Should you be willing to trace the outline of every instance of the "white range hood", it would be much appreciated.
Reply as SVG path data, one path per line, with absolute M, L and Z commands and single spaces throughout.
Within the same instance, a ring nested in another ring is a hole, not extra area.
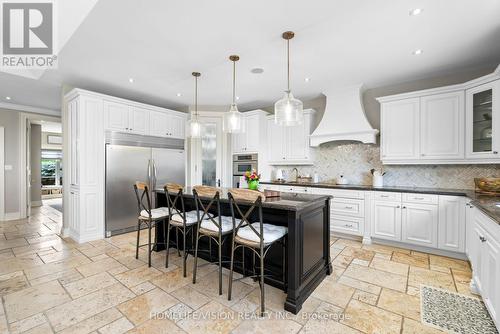
M 376 143 L 376 136 L 379 131 L 372 128 L 367 119 L 364 110 L 361 99 L 362 85 L 353 86 L 333 89 L 325 91 L 326 101 L 326 107 L 323 117 L 315 131 L 310 135 L 310 146 L 316 147 L 324 143 L 334 141 L 345 141 L 343 140 L 359 141 L 365 143 Z

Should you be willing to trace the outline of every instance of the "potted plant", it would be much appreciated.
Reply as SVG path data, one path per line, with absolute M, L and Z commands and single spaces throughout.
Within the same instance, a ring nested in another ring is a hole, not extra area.
M 257 172 L 255 170 L 251 172 L 249 171 L 248 170 L 245 174 L 245 180 L 247 181 L 248 187 L 249 189 L 254 190 L 258 190 L 258 187 L 260 178 L 260 174 L 257 174 Z

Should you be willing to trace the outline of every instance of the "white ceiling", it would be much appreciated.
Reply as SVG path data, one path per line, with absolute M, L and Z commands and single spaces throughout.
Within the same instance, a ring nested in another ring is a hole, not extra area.
M 306 99 L 318 96 L 325 88 L 362 83 L 367 87 L 394 84 L 472 68 L 500 63 L 500 0 L 310 0 L 236 1 L 232 0 L 204 1 L 189 0 L 177 1 L 153 0 L 142 2 L 135 0 L 100 0 L 60 51 L 58 70 L 47 71 L 37 80 L 0 72 L 0 99 L 10 95 L 13 103 L 56 109 L 60 108 L 60 86 L 64 84 L 172 108 L 183 108 L 193 102 L 193 86 L 192 71 L 200 71 L 202 75 L 199 84 L 199 103 L 205 105 L 229 105 L 231 97 L 231 64 L 227 57 L 234 53 L 242 57 L 237 66 L 237 92 L 241 109 L 268 106 L 280 97 L 285 87 L 285 44 L 281 37 L 283 30 L 294 30 L 297 36 L 291 41 L 292 90 L 298 98 Z M 409 10 L 422 7 L 422 14 L 410 17 Z M 249 73 L 255 67 L 264 67 L 264 74 Z M 422 49 L 424 53 L 418 56 L 411 55 L 415 49 Z M 311 78 L 309 83 L 304 82 L 305 77 Z M 135 83 L 128 83 L 131 76 Z

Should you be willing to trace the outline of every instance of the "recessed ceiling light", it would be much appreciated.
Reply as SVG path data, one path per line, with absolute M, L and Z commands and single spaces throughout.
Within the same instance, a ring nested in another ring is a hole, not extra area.
M 180 93 L 175 94 L 178 96 L 176 97 L 181 97 L 183 95 Z
M 241 98 L 238 96 L 236 96 L 236 100 L 239 100 Z
M 259 68 L 258 67 L 251 69 L 251 71 L 250 72 L 254 74 L 260 74 L 264 72 L 264 69 L 263 68 Z
M 412 16 L 416 16 L 422 13 L 422 9 L 420 8 L 417 8 L 410 10 L 409 15 Z
M 10 96 L 6 96 L 5 99 L 7 100 L 11 100 L 11 97 Z
M 412 52 L 414 53 L 411 54 L 416 55 L 420 55 L 424 52 L 420 49 L 418 49 Z
M 134 79 L 132 78 L 130 78 L 128 79 L 130 83 L 133 83 L 134 81 Z
M 305 78 L 304 81 L 306 82 L 310 82 L 310 78 Z

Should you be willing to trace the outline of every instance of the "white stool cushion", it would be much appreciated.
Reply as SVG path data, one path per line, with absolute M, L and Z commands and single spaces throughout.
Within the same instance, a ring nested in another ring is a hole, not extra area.
M 233 222 L 232 217 L 225 216 L 221 216 L 222 225 L 221 223 L 222 230 L 222 234 L 226 234 L 232 231 L 233 229 Z M 219 228 L 209 219 L 210 220 L 205 220 L 201 222 L 201 228 L 212 231 L 217 232 L 219 232 Z M 218 223 L 218 216 L 213 219 Z
M 263 228 L 264 244 L 269 244 L 281 238 L 286 235 L 288 231 L 287 227 L 279 226 L 268 224 L 263 224 Z M 240 238 L 248 240 L 256 243 L 260 242 L 259 238 L 255 232 L 248 226 L 246 226 L 239 229 L 237 234 Z M 260 233 L 260 223 L 255 221 L 252 225 L 257 232 Z
M 196 210 L 191 210 L 193 211 L 186 212 L 186 225 L 191 225 L 196 224 L 198 219 L 197 212 Z M 175 222 L 173 223 L 183 224 L 184 222 L 183 217 L 180 215 L 176 213 L 177 214 L 172 215 L 171 220 Z
M 151 210 L 151 215 L 153 219 L 155 219 L 164 218 L 168 216 L 168 208 L 162 207 L 154 209 Z M 142 210 L 140 214 L 141 214 L 141 217 L 148 218 L 149 218 L 149 215 L 147 211 L 146 210 Z

